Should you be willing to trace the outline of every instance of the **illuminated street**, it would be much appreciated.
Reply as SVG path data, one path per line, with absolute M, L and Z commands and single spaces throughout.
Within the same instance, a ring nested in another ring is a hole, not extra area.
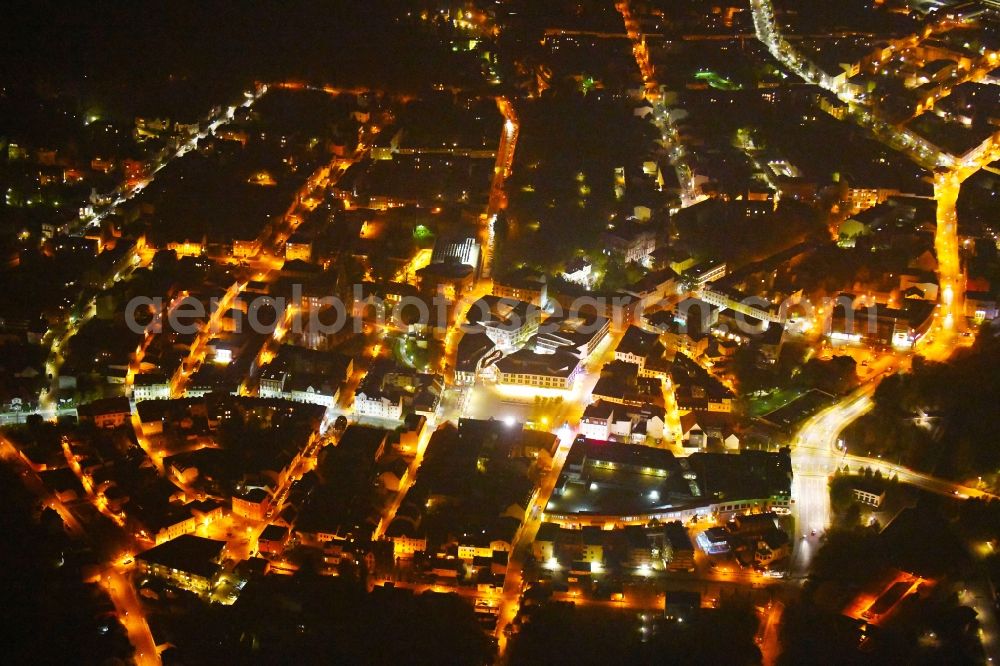
M 12 67 L 0 79 L 0 463 L 10 663 L 115 663 L 628 664 L 991 663 L 1000 658 L 997 557 L 1000 550 L 1000 463 L 993 424 L 1000 386 L 1000 0 L 842 0 L 646 3 L 630 0 L 302 3 L 180 6 L 172 3 L 47 6 L 30 2 L 10 13 L 5 49 Z

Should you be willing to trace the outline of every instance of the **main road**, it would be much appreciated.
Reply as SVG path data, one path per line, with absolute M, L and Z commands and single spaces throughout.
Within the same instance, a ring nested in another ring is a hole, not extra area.
M 338 181 L 350 166 L 362 159 L 368 152 L 366 144 L 360 142 L 351 158 L 334 158 L 331 162 L 320 167 L 310 176 L 297 193 L 285 214 L 275 223 L 266 225 L 257 237 L 255 253 L 248 260 L 249 265 L 257 269 L 259 274 L 266 275 L 267 271 L 281 268 L 283 261 L 279 255 L 282 246 L 304 220 L 308 201 L 310 197 Z M 220 320 L 236 297 L 246 286 L 246 280 L 237 279 L 229 286 L 216 309 L 199 329 L 196 338 L 191 344 L 189 353 L 179 365 L 171 380 L 171 397 L 183 397 L 188 380 L 204 360 L 209 340 L 221 330 Z M 276 329 L 279 338 L 283 331 Z
M 495 245 L 495 226 L 497 215 L 507 204 L 503 185 L 512 172 L 513 161 L 520 129 L 520 123 L 515 109 L 508 99 L 503 96 L 496 99 L 497 106 L 504 119 L 503 127 L 496 154 L 493 178 L 491 182 L 487 208 L 482 218 L 484 222 L 482 249 L 482 278 L 489 278 L 492 274 Z
M 837 469 L 846 466 L 853 472 L 866 467 L 879 472 L 886 478 L 896 477 L 899 481 L 930 492 L 963 499 L 974 498 L 998 499 L 996 495 L 916 471 L 882 459 L 848 454 L 840 436 L 845 428 L 872 409 L 878 374 L 836 404 L 818 413 L 805 422 L 792 442 L 791 453 L 793 472 L 792 492 L 793 510 L 796 532 L 807 536 L 824 531 L 830 524 L 829 478 Z M 804 575 L 807 571 L 816 544 L 808 538 L 798 543 L 792 566 L 792 575 Z
M 875 137 L 902 153 L 918 165 L 933 172 L 936 209 L 935 251 L 938 263 L 939 303 L 931 331 L 939 343 L 934 355 L 940 355 L 941 348 L 948 350 L 956 341 L 965 321 L 965 281 L 961 266 L 956 205 L 962 182 L 1000 157 L 1000 132 L 995 133 L 961 159 L 944 151 L 903 125 L 889 123 L 870 109 L 860 105 L 854 91 L 845 83 L 839 83 L 822 71 L 793 48 L 778 29 L 771 0 L 749 0 L 757 38 L 779 62 L 805 80 L 832 92 L 844 105 L 844 115 L 871 131 Z M 986 75 L 986 68 L 976 68 L 977 75 L 969 80 L 982 80 Z M 991 53 L 984 63 L 994 63 L 1000 56 Z
M 499 606 L 496 633 L 500 655 L 505 651 L 507 639 L 505 631 L 518 612 L 523 581 L 523 567 L 541 523 L 541 515 L 551 495 L 576 435 L 576 431 L 564 427 L 558 432 L 559 444 L 550 469 L 529 501 L 524 521 L 514 538 L 506 576 Z
M 140 193 L 155 177 L 168 164 L 197 147 L 199 141 L 216 132 L 219 127 L 234 118 L 237 105 L 231 105 L 208 115 L 200 125 L 172 151 L 164 150 L 146 165 L 146 175 L 141 179 L 127 181 L 119 185 L 108 195 L 110 202 L 92 211 L 89 216 L 79 221 L 85 226 L 97 226 L 104 219 Z M 46 333 L 44 342 L 48 347 L 48 355 L 45 366 L 49 384 L 39 401 L 39 411 L 49 417 L 54 417 L 58 410 L 57 396 L 59 384 L 58 377 L 63 360 L 63 350 L 69 340 L 96 312 L 96 297 L 85 303 L 80 313 L 75 306 L 66 311 L 59 322 L 52 325 Z M 106 277 L 102 284 L 102 289 L 106 290 L 116 282 L 126 277 L 138 267 L 148 265 L 153 253 L 147 252 L 141 237 L 131 249 L 123 266 L 113 267 L 114 273 Z M 262 85 L 244 93 L 244 100 L 240 106 L 248 108 L 267 92 L 267 85 Z M 71 227 L 70 232 L 77 231 Z
M 620 0 L 615 6 L 622 16 L 627 35 L 633 45 L 633 54 L 641 74 L 644 86 L 644 96 L 653 105 L 654 110 L 650 117 L 660 135 L 664 146 L 668 152 L 670 162 L 674 167 L 681 190 L 681 207 L 691 206 L 707 197 L 698 192 L 693 169 L 684 146 L 680 141 L 679 129 L 665 104 L 660 86 L 657 82 L 645 35 L 641 32 L 639 23 L 632 13 L 628 0 Z
M 107 593 L 115 607 L 116 616 L 123 626 L 134 649 L 134 659 L 137 666 L 158 666 L 161 662 L 147 621 L 134 589 L 121 563 L 108 563 L 98 574 L 97 582 Z M 27 490 L 36 496 L 44 506 L 54 509 L 63 520 L 67 533 L 74 538 L 87 540 L 89 536 L 84 525 L 74 512 L 60 499 L 49 492 L 26 458 L 9 439 L 0 434 L 0 458 L 17 470 Z

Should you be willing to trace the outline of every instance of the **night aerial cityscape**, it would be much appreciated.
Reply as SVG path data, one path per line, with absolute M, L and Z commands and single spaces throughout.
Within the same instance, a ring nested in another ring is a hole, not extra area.
M 1000 0 L 329 0 L 75 3 L 39 0 L 4 5 L 0 104 L 0 661 L 10 664 L 914 664 L 1000 664 L 1000 392 Z

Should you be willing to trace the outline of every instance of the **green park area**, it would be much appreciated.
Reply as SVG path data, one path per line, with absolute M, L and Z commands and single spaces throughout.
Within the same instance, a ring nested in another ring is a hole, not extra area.
M 709 70 L 710 71 L 700 71 L 695 74 L 695 79 L 706 83 L 710 86 L 719 90 L 732 91 L 741 90 L 740 85 L 717 73 Z

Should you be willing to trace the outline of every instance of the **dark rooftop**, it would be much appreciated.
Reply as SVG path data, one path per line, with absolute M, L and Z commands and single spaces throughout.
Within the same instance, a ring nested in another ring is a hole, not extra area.
M 226 545 L 224 541 L 213 540 L 189 534 L 180 536 L 139 554 L 137 558 L 146 562 L 171 568 L 180 571 L 208 578 L 213 577 L 220 566 L 216 563 Z

